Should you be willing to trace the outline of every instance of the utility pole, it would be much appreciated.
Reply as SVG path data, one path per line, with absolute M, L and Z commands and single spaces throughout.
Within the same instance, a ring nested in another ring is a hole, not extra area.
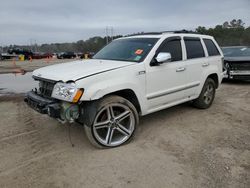
M 35 44 L 34 42 L 35 47 L 34 45 L 35 48 L 35 51 L 38 52 L 38 47 L 36 39 L 34 39 Z
M 106 26 L 106 44 L 108 44 L 109 43 L 108 38 L 108 26 Z
M 109 36 L 111 39 L 112 42 L 113 40 L 114 34 L 114 30 L 113 26 L 106 26 L 105 30 L 106 38 L 106 44 L 110 43 L 109 42 Z
M 114 29 L 112 25 L 111 28 L 111 41 L 113 41 Z

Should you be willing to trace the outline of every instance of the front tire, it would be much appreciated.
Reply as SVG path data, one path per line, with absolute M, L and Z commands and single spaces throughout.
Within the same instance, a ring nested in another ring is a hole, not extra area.
M 198 108 L 202 109 L 206 109 L 210 107 L 212 104 L 215 96 L 216 90 L 216 86 L 214 80 L 210 78 L 207 78 L 200 94 L 198 98 L 193 101 L 193 105 Z
M 133 136 L 137 126 L 139 123 L 139 118 L 138 113 L 136 109 L 132 103 L 125 99 L 121 97 L 117 96 L 108 96 L 98 101 L 96 107 L 94 120 L 90 126 L 84 125 L 86 134 L 90 142 L 95 146 L 102 148 L 110 148 L 119 146 L 124 144 L 128 142 Z

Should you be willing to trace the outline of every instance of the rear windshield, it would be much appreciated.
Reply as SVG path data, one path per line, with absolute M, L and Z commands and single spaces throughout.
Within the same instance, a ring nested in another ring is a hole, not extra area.
M 250 47 L 223 47 L 222 50 L 225 57 L 243 57 L 250 56 Z
M 158 40 L 158 38 L 127 38 L 123 39 L 119 39 L 114 41 L 106 46 L 96 54 L 93 58 L 94 59 L 101 59 L 110 60 L 125 61 L 140 62 L 144 60 L 147 55 L 153 47 Z

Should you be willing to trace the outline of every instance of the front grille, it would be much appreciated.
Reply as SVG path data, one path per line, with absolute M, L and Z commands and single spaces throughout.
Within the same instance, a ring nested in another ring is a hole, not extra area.
M 42 80 L 39 80 L 39 94 L 46 97 L 51 97 L 52 93 L 55 83 L 53 82 L 46 81 Z
M 43 78 L 39 77 L 32 75 L 34 76 L 32 76 L 34 80 L 39 81 L 39 86 L 38 91 L 36 88 L 36 93 L 41 96 L 47 98 L 51 98 L 51 97 L 53 90 L 54 86 L 56 83 L 56 81 Z
M 230 69 L 233 70 L 250 70 L 250 61 L 246 61 L 242 62 L 243 61 L 239 62 L 229 62 Z

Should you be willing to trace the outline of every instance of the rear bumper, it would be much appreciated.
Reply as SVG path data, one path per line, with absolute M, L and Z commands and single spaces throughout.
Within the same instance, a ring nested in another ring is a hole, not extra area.
M 31 92 L 28 92 L 24 100 L 31 108 L 43 114 L 47 114 L 51 117 L 56 118 L 60 118 L 60 104 L 57 100 L 49 99 L 44 98 L 40 96 L 33 91 L 29 91 Z

